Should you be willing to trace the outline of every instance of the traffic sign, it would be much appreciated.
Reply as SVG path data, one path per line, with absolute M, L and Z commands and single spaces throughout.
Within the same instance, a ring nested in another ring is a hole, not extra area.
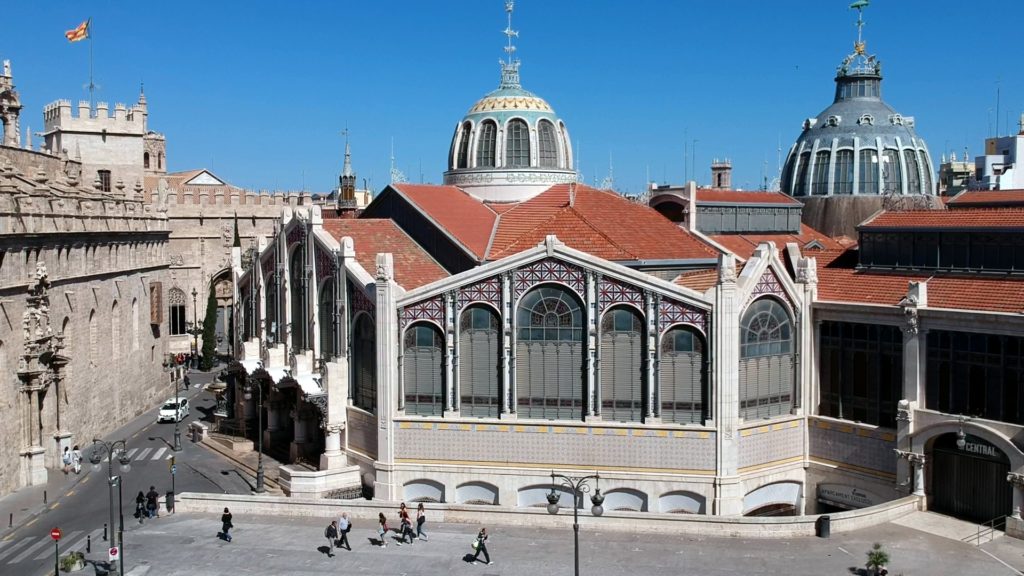
M 120 550 L 118 546 L 114 546 L 109 548 L 108 553 L 108 560 L 113 561 L 118 560 L 120 555 Z
M 50 536 L 53 540 L 58 541 L 62 538 L 62 532 L 60 528 L 56 527 L 50 530 Z

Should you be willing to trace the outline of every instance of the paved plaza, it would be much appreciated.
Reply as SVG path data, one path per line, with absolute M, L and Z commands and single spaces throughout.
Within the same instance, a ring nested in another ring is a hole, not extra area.
M 334 558 L 327 557 L 323 531 L 329 519 L 236 516 L 233 542 L 218 540 L 219 516 L 180 514 L 131 527 L 125 538 L 126 570 L 129 576 L 219 575 L 228 574 L 278 575 L 287 574 L 377 574 L 440 575 L 456 574 L 554 576 L 572 574 L 572 530 L 548 530 L 492 526 L 489 547 L 495 565 L 474 565 L 464 560 L 478 527 L 473 525 L 430 525 L 429 541 L 399 546 L 394 539 L 383 550 L 370 543 L 376 536 L 375 527 L 367 521 L 357 522 L 350 536 L 353 551 L 338 550 Z M 884 542 L 891 555 L 890 574 L 1008 576 L 1021 573 L 1005 564 L 1024 569 L 1024 543 L 1005 537 L 978 547 L 889 523 L 877 528 L 825 539 L 739 539 L 636 535 L 602 532 L 587 524 L 580 528 L 581 574 L 599 576 L 631 574 L 676 575 L 784 574 L 790 576 L 858 575 L 872 542 Z

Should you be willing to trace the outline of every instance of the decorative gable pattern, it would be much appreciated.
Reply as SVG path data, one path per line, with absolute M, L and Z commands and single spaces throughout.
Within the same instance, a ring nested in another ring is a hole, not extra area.
M 744 306 L 744 308 L 750 304 L 755 299 L 764 295 L 773 295 L 783 300 L 789 304 L 791 310 L 796 310 L 797 308 L 792 300 L 782 286 L 773 268 L 767 267 L 754 287 Z
M 601 314 L 608 307 L 618 304 L 633 304 L 639 311 L 643 312 L 644 308 L 644 300 L 642 291 L 636 287 L 619 281 L 615 279 L 606 277 L 601 277 L 598 284 L 598 314 Z
M 443 297 L 440 295 L 434 297 L 400 309 L 399 316 L 400 329 L 403 333 L 407 326 L 413 322 L 425 320 L 434 322 L 443 332 L 445 326 L 444 317 L 445 307 Z
M 514 300 L 518 301 L 519 297 L 535 285 L 544 282 L 560 282 L 575 290 L 581 300 L 585 300 L 585 275 L 583 269 L 552 258 L 548 258 L 514 271 L 513 294 Z
M 458 292 L 458 307 L 460 310 L 473 303 L 478 302 L 488 303 L 493 306 L 497 310 L 501 310 L 501 285 L 500 278 L 496 276 L 481 281 L 471 285 L 460 288 Z
M 707 312 L 703 310 L 695 308 L 683 303 L 672 299 L 663 297 L 660 301 L 659 306 L 659 332 L 663 332 L 670 326 L 677 323 L 682 323 L 691 325 L 698 328 L 701 332 L 707 335 Z

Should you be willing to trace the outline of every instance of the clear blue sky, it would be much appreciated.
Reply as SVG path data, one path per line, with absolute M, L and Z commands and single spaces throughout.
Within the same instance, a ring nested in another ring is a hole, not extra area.
M 284 2 L 108 2 L 8 2 L 0 36 L 0 58 L 11 59 L 24 106 L 22 126 L 42 130 L 42 107 L 56 98 L 87 99 L 88 44 L 68 44 L 62 33 L 92 16 L 97 100 L 133 103 L 143 80 L 150 108 L 150 127 L 167 135 L 170 170 L 207 167 L 234 184 L 251 188 L 328 190 L 336 185 L 343 152 L 342 128 L 350 128 L 355 171 L 378 191 L 387 183 L 392 137 L 399 167 L 413 180 L 440 183 L 454 127 L 475 101 L 498 85 L 505 24 L 503 0 Z M 712 157 L 733 159 L 735 186 L 757 188 L 765 171 L 775 178 L 779 141 L 784 156 L 806 117 L 816 115 L 832 101 L 834 69 L 853 46 L 856 15 L 847 0 L 563 1 L 518 0 L 514 18 L 524 87 L 547 99 L 570 129 L 587 183 L 606 177 L 612 159 L 617 190 L 634 193 L 643 189 L 647 172 L 656 182 L 683 182 L 685 142 L 695 141 L 697 178 L 706 183 Z M 1024 82 L 1014 28 L 1024 19 L 1024 1 L 873 0 L 865 15 L 867 48 L 884 62 L 883 96 L 899 113 L 916 116 L 918 133 L 927 140 L 936 166 L 944 150 L 981 152 L 984 138 L 995 129 L 996 92 L 999 87 L 1002 132 L 1015 131 L 1024 103 Z

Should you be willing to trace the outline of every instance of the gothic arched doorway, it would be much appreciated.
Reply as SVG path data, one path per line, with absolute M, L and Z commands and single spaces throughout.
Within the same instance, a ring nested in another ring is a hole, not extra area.
M 233 281 L 229 270 L 224 270 L 213 277 L 211 282 L 213 287 L 217 303 L 216 328 L 215 332 L 216 342 L 216 352 L 218 356 L 232 354 L 234 344 L 233 315 L 234 293 Z
M 1006 481 L 1010 468 L 1010 460 L 1003 451 L 984 439 L 970 434 L 964 435 L 962 446 L 958 445 L 958 434 L 948 433 L 936 438 L 932 446 L 931 463 L 931 494 L 930 508 L 934 511 L 978 523 L 985 522 L 1007 514 L 1012 508 L 1012 485 Z

